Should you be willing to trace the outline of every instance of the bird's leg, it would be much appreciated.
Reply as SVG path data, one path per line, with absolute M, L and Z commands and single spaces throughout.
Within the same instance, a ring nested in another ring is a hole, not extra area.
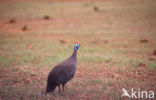
M 48 98 L 47 100 L 49 100 L 50 97 L 49 94 L 47 94 Z
M 59 91 L 60 94 L 60 84 L 58 85 Z
M 62 84 L 63 91 L 64 93 L 64 88 L 65 84 Z

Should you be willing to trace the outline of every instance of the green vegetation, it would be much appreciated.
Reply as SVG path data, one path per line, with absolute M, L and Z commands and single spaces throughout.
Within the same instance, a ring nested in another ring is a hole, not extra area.
M 69 57 L 73 51 L 73 41 L 77 40 L 83 45 L 79 48 L 78 55 L 78 63 L 76 75 L 72 81 L 67 84 L 65 91 L 65 93 L 58 94 L 58 89 L 54 91 L 55 96 L 50 97 L 58 100 L 59 99 L 65 99 L 69 100 L 73 98 L 95 100 L 117 100 L 121 99 L 121 89 L 124 87 L 130 90 L 132 87 L 139 88 L 144 90 L 149 89 L 156 91 L 155 81 L 156 65 L 156 56 L 152 54 L 156 47 L 156 27 L 155 29 L 156 21 L 156 15 L 155 11 L 156 7 L 156 2 L 152 0 L 145 1 L 135 0 L 122 1 L 107 1 L 91 3 L 83 2 L 58 3 L 40 2 L 0 2 L 0 77 L 0 99 L 7 100 L 43 100 L 49 98 L 43 95 L 46 87 L 46 79 L 49 71 L 57 64 Z M 28 29 L 24 31 L 21 30 L 24 25 L 27 25 Z M 9 20 L 14 18 L 15 22 L 10 24 L 9 25 Z M 148 41 L 144 43 L 139 42 L 142 39 L 147 39 Z M 48 16 L 51 18 L 45 21 L 44 16 Z M 94 11 L 93 6 L 98 7 L 98 11 Z M 65 43 L 59 41 L 64 39 Z

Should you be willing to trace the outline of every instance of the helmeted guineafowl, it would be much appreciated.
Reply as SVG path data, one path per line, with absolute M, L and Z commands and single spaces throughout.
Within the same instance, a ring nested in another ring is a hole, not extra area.
M 59 90 L 60 93 L 60 86 L 61 84 L 64 92 L 64 87 L 66 83 L 72 79 L 75 73 L 77 64 L 77 51 L 80 46 L 79 42 L 77 41 L 76 40 L 74 47 L 74 51 L 70 57 L 61 63 L 55 66 L 50 72 L 47 79 L 47 85 L 45 93 L 46 94 L 50 92 L 53 92 L 56 87 L 58 86 Z

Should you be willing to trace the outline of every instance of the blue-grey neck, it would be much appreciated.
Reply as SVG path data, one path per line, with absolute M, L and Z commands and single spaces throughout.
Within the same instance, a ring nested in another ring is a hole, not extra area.
M 74 45 L 74 51 L 77 52 L 78 48 L 77 49 L 77 45 Z
M 75 57 L 76 59 L 77 55 L 77 50 L 76 52 L 74 48 L 74 52 L 72 53 L 72 57 Z

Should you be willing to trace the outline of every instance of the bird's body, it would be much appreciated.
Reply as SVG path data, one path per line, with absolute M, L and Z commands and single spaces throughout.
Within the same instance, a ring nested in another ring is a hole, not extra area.
M 47 86 L 45 94 L 46 93 L 53 92 L 54 90 L 58 85 L 59 88 L 59 92 L 60 90 L 60 86 L 62 83 L 63 89 L 64 91 L 64 87 L 66 83 L 72 79 L 76 71 L 77 61 L 77 50 L 74 49 L 74 51 L 70 57 L 61 63 L 55 66 L 50 72 L 47 79 Z

